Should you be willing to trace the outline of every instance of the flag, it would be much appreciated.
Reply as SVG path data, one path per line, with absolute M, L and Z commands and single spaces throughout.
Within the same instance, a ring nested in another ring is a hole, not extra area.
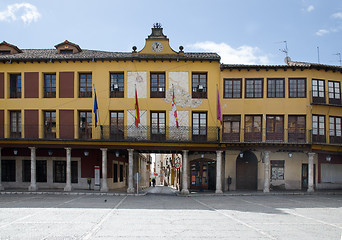
M 97 120 L 98 110 L 98 106 L 96 94 L 95 87 L 94 90 L 95 96 L 94 103 L 94 107 L 93 111 L 95 115 L 95 127 L 97 127 Z
M 179 127 L 178 123 L 177 110 L 176 104 L 175 101 L 174 91 L 173 90 L 172 105 L 172 113 L 174 117 L 176 122 L 176 126 L 177 128 Z
M 217 120 L 219 120 L 222 126 L 222 119 L 221 110 L 220 99 L 219 95 L 219 91 L 217 88 Z
M 135 125 L 138 129 L 140 121 L 140 116 L 138 102 L 137 94 L 137 90 L 135 88 Z

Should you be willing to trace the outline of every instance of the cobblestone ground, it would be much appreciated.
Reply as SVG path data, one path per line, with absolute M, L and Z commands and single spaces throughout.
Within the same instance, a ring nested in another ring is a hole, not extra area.
M 173 190 L 158 187 L 146 192 L 154 191 L 158 194 L 148 194 L 144 196 L 68 195 L 39 194 L 0 194 L 0 239 L 163 239 L 301 239 L 333 239 L 340 240 L 342 231 L 342 195 L 301 195 L 249 196 L 207 196 L 185 197 L 176 196 Z

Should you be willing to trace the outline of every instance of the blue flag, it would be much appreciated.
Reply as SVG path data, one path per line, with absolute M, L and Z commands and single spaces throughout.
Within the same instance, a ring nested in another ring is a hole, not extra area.
M 93 109 L 95 116 L 95 127 L 97 127 L 97 117 L 98 107 L 96 93 L 95 88 L 94 90 L 95 95 L 94 104 L 94 109 Z

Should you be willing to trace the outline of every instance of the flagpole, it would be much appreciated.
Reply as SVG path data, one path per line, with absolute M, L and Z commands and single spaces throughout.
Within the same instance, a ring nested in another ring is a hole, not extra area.
M 135 125 L 138 129 L 140 122 L 140 112 L 138 102 L 137 92 L 136 85 L 135 83 Z
M 100 116 L 98 108 L 96 113 L 97 115 L 100 128 L 102 129 L 102 125 L 100 123 Z M 95 84 L 93 84 L 94 91 L 95 95 L 94 97 L 96 97 L 96 93 Z M 97 99 L 96 100 L 97 102 Z
M 217 120 L 219 120 L 221 125 L 222 125 L 222 117 L 221 106 L 219 92 L 218 88 L 218 84 L 216 84 L 217 92 L 217 104 L 216 102 L 217 108 Z

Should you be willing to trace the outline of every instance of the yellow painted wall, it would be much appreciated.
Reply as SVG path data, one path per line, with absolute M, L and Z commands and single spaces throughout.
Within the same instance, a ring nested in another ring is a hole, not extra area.
M 233 115 L 241 115 L 241 129 L 244 125 L 244 115 L 263 115 L 263 139 L 265 142 L 266 115 L 284 115 L 284 128 L 288 130 L 288 115 L 306 115 L 306 126 L 307 130 L 312 130 L 312 114 L 326 115 L 326 130 L 330 129 L 329 128 L 328 116 L 342 116 L 342 112 L 341 107 L 337 107 L 324 105 L 319 106 L 311 104 L 312 86 L 312 79 L 321 79 L 325 80 L 326 98 L 328 98 L 328 80 L 337 81 L 342 82 L 342 74 L 339 72 L 306 69 L 302 70 L 298 67 L 295 71 L 291 69 L 285 70 L 279 67 L 276 72 L 274 69 L 262 69 L 258 70 L 251 68 L 250 70 L 244 69 L 239 70 L 235 69 L 231 71 L 227 69 L 222 70 L 221 75 L 220 90 L 222 114 Z M 223 86 L 225 78 L 242 78 L 242 98 L 238 99 L 224 99 L 223 96 L 224 91 Z M 263 98 L 245 98 L 245 78 L 260 78 L 264 79 L 263 84 Z M 267 78 L 285 78 L 285 98 L 267 98 Z M 306 78 L 307 98 L 289 98 L 289 78 Z M 288 139 L 285 133 L 285 141 Z M 309 141 L 310 141 L 309 136 L 307 136 Z M 243 133 L 241 137 L 243 140 Z
M 139 106 L 140 110 L 158 111 L 156 110 L 166 111 L 167 127 L 169 120 L 168 110 L 170 112 L 172 107 L 171 103 L 159 98 L 149 98 L 150 94 L 150 72 L 165 72 L 166 82 L 166 92 L 169 86 L 168 77 L 168 72 L 188 72 L 188 82 L 183 84 L 188 84 L 189 93 L 191 96 L 191 72 L 207 72 L 208 76 L 208 95 L 207 99 L 202 99 L 202 104 L 195 108 L 177 106 L 177 111 L 189 111 L 189 124 L 191 124 L 191 111 L 208 111 L 208 126 L 215 126 L 218 124 L 216 118 L 216 86 L 220 78 L 220 67 L 219 62 L 197 61 L 152 61 L 103 61 L 89 62 L 85 61 L 81 62 L 77 61 L 47 63 L 43 62 L 39 63 L 0 63 L 0 68 L 5 74 L 5 99 L 0 99 L 0 103 L 5 111 L 5 125 L 9 126 L 9 111 L 12 110 L 36 109 L 40 110 L 39 115 L 40 137 L 43 137 L 43 110 L 56 110 L 57 136 L 58 138 L 59 109 L 74 109 L 74 120 L 76 127 L 78 124 L 78 112 L 75 110 L 92 111 L 94 102 L 94 93 L 92 98 L 78 98 L 79 80 L 79 73 L 92 73 L 92 80 L 95 85 L 100 117 L 100 123 L 103 125 L 109 125 L 110 118 L 109 113 L 110 110 L 125 110 L 125 121 L 127 121 L 127 110 L 134 110 L 135 98 L 127 98 L 127 73 L 133 71 L 147 71 L 147 98 L 139 98 Z M 21 73 L 22 77 L 22 94 L 25 92 L 24 85 L 25 80 L 24 76 L 24 72 L 39 72 L 39 98 L 28 98 L 14 99 L 9 99 L 9 75 L 15 73 Z M 125 98 L 109 98 L 110 78 L 110 72 L 123 72 L 125 77 Z M 59 98 L 59 72 L 74 72 L 74 98 Z M 43 98 L 44 73 L 56 73 L 56 98 Z M 96 128 L 93 132 L 93 138 L 100 138 L 100 129 Z M 24 128 L 24 113 L 22 110 L 22 133 Z M 5 137 L 9 137 L 9 127 L 6 127 Z M 148 112 L 147 117 L 147 123 L 150 124 L 150 115 Z M 75 136 L 78 136 L 77 128 L 75 128 Z M 93 115 L 93 125 L 94 123 L 94 113 Z

